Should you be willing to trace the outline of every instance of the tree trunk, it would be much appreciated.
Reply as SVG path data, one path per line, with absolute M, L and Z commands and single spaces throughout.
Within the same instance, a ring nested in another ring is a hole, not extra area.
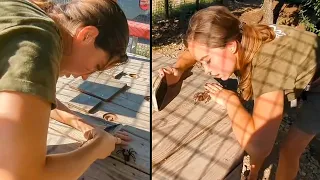
M 261 22 L 259 23 L 264 24 L 273 24 L 273 9 L 272 4 L 273 6 L 273 0 L 264 0 L 264 2 L 262 8 L 263 14 L 263 18 Z
M 169 0 L 165 0 L 165 18 L 168 19 L 169 17 Z
M 200 8 L 200 0 L 196 0 L 196 10 L 199 10 Z

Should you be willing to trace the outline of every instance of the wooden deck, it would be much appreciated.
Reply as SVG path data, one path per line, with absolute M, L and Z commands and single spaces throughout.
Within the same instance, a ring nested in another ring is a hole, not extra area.
M 215 82 L 213 78 L 203 74 L 199 68 L 194 67 L 190 76 L 176 86 L 168 87 L 165 99 L 175 97 L 165 108 L 160 111 L 153 111 L 152 118 L 152 179 L 159 180 L 196 180 L 200 179 L 207 180 L 213 180 L 228 179 L 233 180 L 240 179 L 241 167 L 243 155 L 243 151 L 233 135 L 230 121 L 225 110 L 220 106 L 211 101 L 206 104 L 202 101 L 195 105 L 192 98 L 195 93 L 204 90 L 203 86 L 207 82 Z M 160 54 L 153 53 L 152 66 L 152 75 L 153 79 L 158 75 L 157 70 L 162 67 L 173 64 L 176 60 L 165 57 Z
M 147 99 L 150 97 L 150 88 L 149 84 L 150 78 L 150 60 L 129 53 L 129 63 L 106 71 L 100 74 L 97 73 L 90 76 L 88 80 L 83 81 L 79 78 L 59 78 L 57 85 L 57 98 L 67 106 L 81 116 L 89 123 L 93 124 L 102 128 L 114 123 L 120 123 L 125 126 L 121 129 L 128 132 L 133 139 L 128 148 L 133 148 L 137 153 L 135 162 L 131 160 L 125 163 L 121 153 L 117 154 L 117 150 L 109 157 L 103 160 L 99 160 L 95 161 L 79 180 L 104 180 L 109 179 L 120 180 L 145 180 L 150 179 L 150 100 Z M 68 126 L 51 119 L 49 126 L 47 144 L 48 154 L 66 152 L 71 151 L 79 147 L 81 143 L 85 140 L 82 133 Z M 113 113 L 117 115 L 117 120 L 113 122 L 108 122 L 102 119 L 104 113 Z M 113 78 L 122 71 L 127 74 L 119 79 Z M 89 95 L 80 92 L 77 88 L 93 94 Z M 135 74 L 140 77 L 132 78 L 129 74 Z M 121 93 L 116 93 L 121 89 Z

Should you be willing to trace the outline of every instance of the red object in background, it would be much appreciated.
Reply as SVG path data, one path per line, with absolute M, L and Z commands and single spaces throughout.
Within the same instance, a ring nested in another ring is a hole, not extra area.
M 139 0 L 139 5 L 141 9 L 145 11 L 149 9 L 150 7 L 150 0 Z
M 150 26 L 151 25 L 142 23 L 131 21 L 128 20 L 129 31 L 129 35 L 132 36 L 139 37 L 137 38 L 142 38 L 150 40 Z

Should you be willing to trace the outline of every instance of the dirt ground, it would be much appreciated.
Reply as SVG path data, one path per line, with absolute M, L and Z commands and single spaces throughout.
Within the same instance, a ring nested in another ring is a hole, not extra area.
M 177 58 L 178 54 L 184 50 L 184 46 L 182 42 L 183 36 L 186 30 L 186 25 L 192 14 L 187 14 L 185 17 L 168 20 L 164 20 L 153 22 L 152 29 L 152 51 L 157 52 L 172 58 Z M 320 159 L 319 153 L 320 151 L 320 140 L 315 139 L 305 151 L 301 157 L 300 162 L 300 169 L 296 179 L 301 180 L 316 180 L 320 179 L 320 167 L 317 159 Z M 279 146 L 285 137 L 292 123 L 291 115 L 286 114 L 282 122 L 275 145 L 273 152 L 266 161 L 263 169 L 261 170 L 259 179 L 267 180 L 268 179 L 275 179 L 275 171 L 277 166 Z M 244 2 L 229 3 L 228 6 L 231 11 L 243 21 L 247 23 L 256 23 L 261 19 L 262 13 L 260 10 L 260 1 L 254 0 L 244 0 Z M 304 28 L 303 24 L 299 24 L 298 17 L 299 8 L 297 5 L 284 3 L 279 5 L 277 1 L 274 1 L 273 7 L 278 9 L 279 12 L 279 16 L 276 22 L 278 24 L 283 24 L 300 28 Z M 249 155 L 244 157 L 243 175 L 248 173 L 244 173 L 246 169 L 245 165 L 249 168 Z

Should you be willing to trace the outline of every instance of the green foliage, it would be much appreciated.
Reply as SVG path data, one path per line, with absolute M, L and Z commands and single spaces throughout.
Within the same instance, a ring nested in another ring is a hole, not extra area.
M 285 0 L 286 3 L 295 4 L 300 4 L 304 1 L 306 0 Z
M 183 16 L 187 16 L 194 13 L 196 10 L 196 0 L 189 1 L 185 1 L 179 5 L 175 5 L 173 0 L 169 0 L 169 19 L 180 18 Z M 152 0 L 153 5 L 151 5 L 155 7 L 152 10 L 152 21 L 154 22 L 158 20 L 163 20 L 164 18 L 165 13 L 164 4 L 164 0 Z M 201 9 L 209 6 L 215 4 L 220 3 L 223 1 L 221 0 L 199 0 L 199 9 Z M 163 3 L 162 4 L 162 5 L 159 4 Z
M 320 1 L 318 0 L 303 0 L 302 3 L 302 7 L 300 13 L 300 17 L 301 21 L 305 26 L 308 31 L 313 32 L 319 35 L 320 37 Z

